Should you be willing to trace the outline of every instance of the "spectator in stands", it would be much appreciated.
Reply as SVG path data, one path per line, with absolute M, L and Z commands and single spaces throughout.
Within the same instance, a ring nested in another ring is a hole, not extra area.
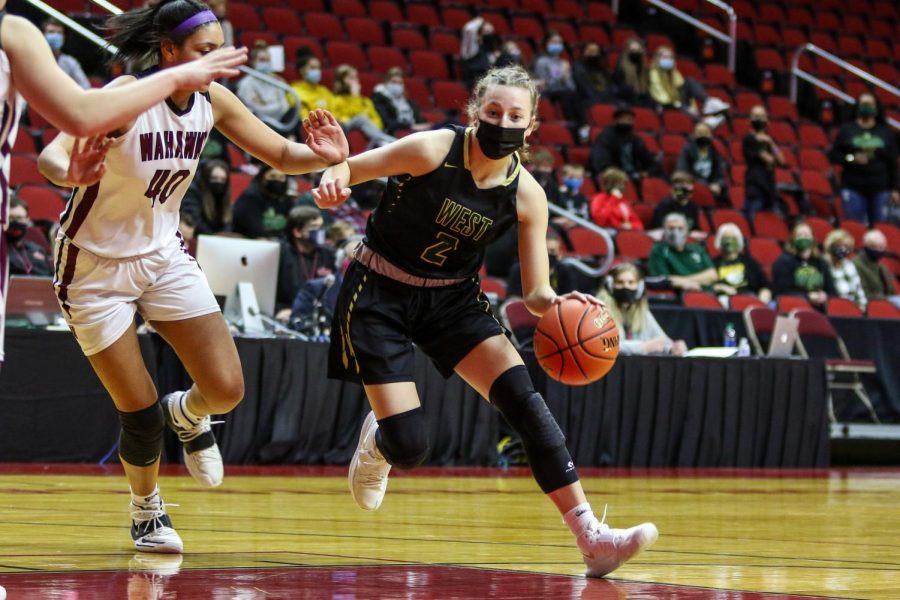
M 886 220 L 889 203 L 900 204 L 900 194 L 898 190 L 897 163 L 898 152 L 894 133 L 883 123 L 875 96 L 864 92 L 857 100 L 856 119 L 841 126 L 829 155 L 832 162 L 842 165 L 841 194 L 845 217 L 871 225 Z
M 863 252 L 859 252 L 853 260 L 860 278 L 865 295 L 870 300 L 888 300 L 900 309 L 900 296 L 896 292 L 893 276 L 887 268 L 879 262 L 886 252 L 887 248 L 887 240 L 885 234 L 877 229 L 866 231 L 863 240 Z
M 631 204 L 624 198 L 624 194 L 627 182 L 627 175 L 620 169 L 611 166 L 603 172 L 600 177 L 601 191 L 592 198 L 590 207 L 591 217 L 597 225 L 608 228 L 643 231 L 644 226 Z
M 587 42 L 583 46 L 581 58 L 573 65 L 573 77 L 577 91 L 586 106 L 611 100 L 613 96 L 610 89 L 610 75 L 607 68 L 605 56 L 600 45 L 594 42 Z
M 676 171 L 672 176 L 671 196 L 663 200 L 654 210 L 652 219 L 651 228 L 656 229 L 663 227 L 666 218 L 669 214 L 678 213 L 686 217 L 689 231 L 696 231 L 700 229 L 700 208 L 691 200 L 694 188 L 693 178 L 690 173 L 683 171 Z
M 658 171 L 657 159 L 650 153 L 641 137 L 634 133 L 635 114 L 629 107 L 619 107 L 614 114 L 614 123 L 603 130 L 592 145 L 590 158 L 592 170 L 596 175 L 611 167 L 621 168 L 637 185 L 641 178 Z
M 189 214 L 192 218 L 198 234 L 215 234 L 226 231 L 230 231 L 232 222 L 231 195 L 228 164 L 221 160 L 214 159 L 202 161 L 195 176 L 182 201 L 180 210 L 182 214 Z
M 555 161 L 553 154 L 545 148 L 538 147 L 531 150 L 529 159 L 530 167 L 530 172 L 537 182 L 544 190 L 548 200 L 553 203 L 557 203 L 557 197 L 559 189 L 559 185 L 557 173 L 554 167 Z
M 727 164 L 723 158 L 718 152 L 712 142 L 712 130 L 708 124 L 702 121 L 695 125 L 691 140 L 682 148 L 677 161 L 676 170 L 689 173 L 693 176 L 694 180 L 704 182 L 709 188 L 714 197 L 721 203 L 728 203 L 728 191 L 726 183 Z
M 223 32 L 224 42 L 224 46 L 234 46 L 235 42 L 233 25 L 227 17 L 227 4 L 228 0 L 208 0 L 207 5 L 212 12 L 217 17 Z
M 322 215 L 318 208 L 303 206 L 291 208 L 288 216 L 285 234 L 281 240 L 281 248 L 276 299 L 276 318 L 285 322 L 290 318 L 291 308 L 302 285 L 310 280 L 335 274 L 335 250 L 327 244 L 327 238 Z
M 618 99 L 633 105 L 653 107 L 654 102 L 650 95 L 649 76 L 649 70 L 646 64 L 646 52 L 643 41 L 636 37 L 629 38 L 624 47 L 613 76 L 613 80 L 616 86 L 615 92 Z
M 26 238 L 27 231 L 32 225 L 29 215 L 27 202 L 15 197 L 10 200 L 8 216 L 8 223 L 5 234 L 9 259 L 9 273 L 15 275 L 24 275 L 48 277 L 54 275 L 53 261 L 51 256 L 46 250 L 36 243 Z
M 467 88 L 471 89 L 477 80 L 496 64 L 502 50 L 500 37 L 495 31 L 493 24 L 478 15 L 463 26 L 460 53 L 462 77 Z
M 326 86 L 321 85 L 322 75 L 321 62 L 309 48 L 302 47 L 297 50 L 296 59 L 296 66 L 300 79 L 290 83 L 301 99 L 300 115 L 301 119 L 305 119 L 310 111 L 320 108 L 333 111 L 333 94 Z
M 233 208 L 233 227 L 235 232 L 250 238 L 278 239 L 284 233 L 291 202 L 287 195 L 287 174 L 263 164 L 250 184 L 237 199 Z
M 638 267 L 630 263 L 622 263 L 611 269 L 605 284 L 598 293 L 598 297 L 605 303 L 619 328 L 620 334 L 620 352 L 625 355 L 669 354 L 677 356 L 683 355 L 688 349 L 683 340 L 673 341 L 660 326 L 650 311 L 642 275 Z
M 649 92 L 654 101 L 660 106 L 666 108 L 683 108 L 693 115 L 699 115 L 708 97 L 701 84 L 692 78 L 685 78 L 676 67 L 674 51 L 669 46 L 661 45 L 655 52 L 654 59 L 649 71 Z
M 784 252 L 773 265 L 773 293 L 777 296 L 788 294 L 805 297 L 813 306 L 824 307 L 829 295 L 836 295 L 829 266 L 819 255 L 811 227 L 805 223 L 798 223 L 792 230 L 790 241 Z
M 245 105 L 261 120 L 273 129 L 283 135 L 291 135 L 297 132 L 296 108 L 290 105 L 283 89 L 266 81 L 246 75 L 237 83 L 236 94 Z M 258 40 L 251 51 L 248 62 L 249 66 L 263 74 L 278 80 L 284 81 L 280 76 L 274 73 L 268 48 L 264 41 Z
M 387 72 L 383 83 L 378 85 L 374 88 L 373 99 L 376 109 L 384 124 L 384 131 L 391 135 L 395 135 L 400 130 L 408 130 L 419 131 L 427 129 L 431 126 L 422 119 L 418 106 L 405 96 L 404 77 L 403 70 L 399 67 L 393 67 Z
M 712 286 L 714 292 L 720 295 L 731 296 L 738 294 L 752 294 L 757 296 L 761 302 L 768 304 L 772 299 L 770 284 L 765 273 L 757 261 L 745 251 L 745 240 L 739 227 L 733 223 L 723 223 L 718 229 L 715 239 L 715 248 L 721 252 L 719 256 L 713 259 L 719 279 Z
M 583 120 L 582 101 L 577 92 L 570 62 L 561 55 L 565 49 L 563 38 L 557 31 L 549 29 L 544 40 L 543 52 L 536 58 L 534 66 L 534 74 L 536 81 L 544 96 L 559 105 L 566 120 L 573 124 L 581 124 Z
M 346 63 L 337 67 L 333 87 L 333 96 L 332 111 L 335 117 L 346 131 L 359 130 L 368 138 L 372 146 L 379 146 L 397 139 L 383 132 L 383 123 L 371 99 L 361 94 L 361 87 L 358 70 Z
M 775 168 L 786 165 L 784 156 L 775 142 L 766 132 L 768 121 L 766 109 L 761 105 L 755 105 L 750 112 L 750 120 L 753 131 L 746 134 L 742 142 L 743 152 L 747 166 L 745 177 L 745 210 L 749 222 L 753 222 L 754 214 L 760 210 L 780 209 L 778 192 L 775 181 Z
M 520 48 L 516 41 L 512 40 L 505 40 L 502 45 L 502 49 L 493 66 L 497 68 L 514 65 L 524 66 L 522 57 L 522 53 Z
M 47 18 L 42 25 L 42 30 L 60 69 L 68 75 L 83 89 L 90 89 L 91 85 L 78 60 L 74 57 L 68 54 L 61 52 L 65 42 L 65 29 L 62 23 L 53 18 Z
M 855 263 L 848 258 L 852 254 L 854 247 L 854 237 L 843 229 L 835 229 L 829 233 L 824 242 L 825 260 L 828 264 L 835 291 L 837 297 L 845 298 L 857 304 L 861 310 L 865 311 L 868 301 L 858 272 Z
M 551 202 L 586 220 L 590 220 L 590 212 L 588 200 L 581 192 L 584 180 L 584 168 L 580 165 L 568 163 L 563 166 L 562 171 L 563 181 L 557 188 L 557 193 Z M 551 216 L 553 223 L 562 224 L 568 229 L 576 224 L 565 217 Z
M 549 276 L 550 284 L 554 291 L 559 294 L 567 293 L 578 289 L 579 278 L 577 273 L 571 265 L 561 263 L 561 258 L 563 254 L 563 241 L 551 227 L 547 232 L 546 240 L 550 271 Z M 521 267 L 516 254 L 507 278 L 507 297 L 522 297 Z
M 680 213 L 669 213 L 664 221 L 663 241 L 653 245 L 648 262 L 649 274 L 654 277 L 668 277 L 669 287 L 678 290 L 699 290 L 704 287 L 709 287 L 719 278 L 714 265 L 705 248 L 699 245 L 687 243 L 689 230 L 685 216 Z

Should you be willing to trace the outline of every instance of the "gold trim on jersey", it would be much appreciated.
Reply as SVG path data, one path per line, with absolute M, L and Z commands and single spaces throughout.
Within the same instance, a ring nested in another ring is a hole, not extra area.
M 362 291 L 367 279 L 367 274 L 364 274 L 357 288 L 353 293 L 344 321 L 340 326 L 341 330 L 342 350 L 342 362 L 345 369 L 349 369 L 349 359 L 352 358 L 357 376 L 360 375 L 360 367 L 354 351 L 350 333 L 350 324 L 353 310 L 359 295 Z
M 522 164 L 521 158 L 517 150 L 513 155 L 513 159 L 515 163 L 509 176 L 502 182 L 501 186 L 505 187 L 511 184 L 519 174 Z M 472 127 L 467 127 L 465 131 L 465 136 L 463 152 L 464 167 L 471 172 L 469 157 L 469 145 L 471 142 L 471 134 L 475 129 Z

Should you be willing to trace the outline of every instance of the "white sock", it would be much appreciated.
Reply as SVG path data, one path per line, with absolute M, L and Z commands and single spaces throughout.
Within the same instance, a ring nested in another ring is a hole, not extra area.
M 599 522 L 593 512 L 589 503 L 586 502 L 573 508 L 564 515 L 563 519 L 571 531 L 577 538 L 585 532 L 598 526 Z
M 154 508 L 160 505 L 161 501 L 158 484 L 148 496 L 136 495 L 132 490 L 131 495 L 131 502 L 141 508 Z
M 173 404 L 173 417 L 177 424 L 183 428 L 190 429 L 198 425 L 203 420 L 203 415 L 198 415 L 188 409 L 187 403 L 188 391 L 184 391 Z

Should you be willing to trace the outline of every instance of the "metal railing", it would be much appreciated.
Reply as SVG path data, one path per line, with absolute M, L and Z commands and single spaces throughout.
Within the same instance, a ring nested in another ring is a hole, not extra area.
M 606 244 L 607 248 L 607 252 L 599 266 L 595 268 L 588 267 L 583 263 L 579 263 L 580 270 L 586 274 L 597 277 L 604 275 L 610 268 L 614 259 L 615 251 L 615 245 L 612 236 L 604 229 L 592 222 L 584 219 L 571 212 L 552 203 L 548 202 L 548 207 L 551 213 L 571 220 L 580 226 L 590 230 L 600 236 Z
M 801 79 L 817 87 L 850 104 L 856 104 L 856 99 L 825 81 L 802 69 L 799 65 L 800 58 L 804 52 L 809 52 L 830 62 L 871 84 L 900 98 L 900 89 L 869 73 L 849 63 L 819 47 L 810 43 L 806 43 L 795 51 L 791 64 L 790 99 L 796 104 L 798 96 L 798 79 Z M 900 121 L 887 115 L 886 120 L 893 128 L 900 129 Z
M 645 0 L 650 4 L 672 15 L 705 32 L 728 45 L 728 69 L 733 73 L 736 67 L 737 33 L 737 15 L 733 8 L 721 0 L 704 0 L 710 4 L 724 11 L 728 17 L 729 21 L 728 34 L 722 32 L 699 20 L 687 13 L 661 0 Z M 614 13 L 618 14 L 619 8 L 619 0 L 612 0 L 611 7 Z

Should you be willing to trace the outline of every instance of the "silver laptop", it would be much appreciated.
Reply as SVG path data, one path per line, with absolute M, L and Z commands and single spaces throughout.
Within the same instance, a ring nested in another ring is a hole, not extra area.
M 782 316 L 777 316 L 771 337 L 767 356 L 775 358 L 787 358 L 793 356 L 798 334 L 798 319 L 794 317 Z

